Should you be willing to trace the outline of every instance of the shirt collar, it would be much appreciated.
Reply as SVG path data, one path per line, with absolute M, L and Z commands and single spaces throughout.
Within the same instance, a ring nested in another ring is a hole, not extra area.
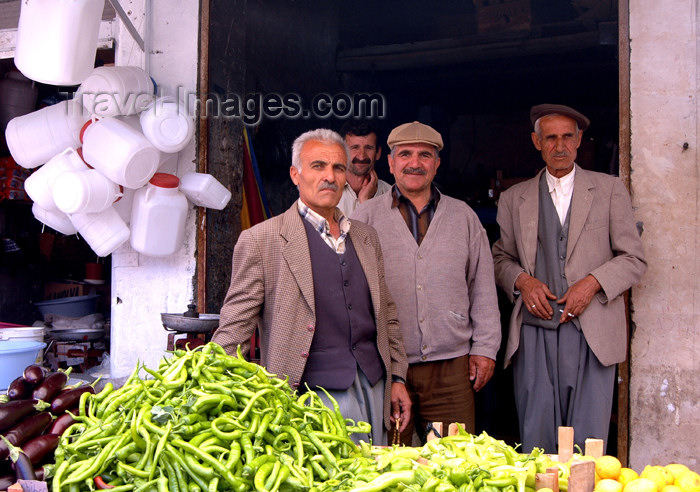
M 575 172 L 576 172 L 576 167 L 575 164 L 571 172 L 560 178 L 557 178 L 550 174 L 548 169 L 545 170 L 545 175 L 548 187 L 550 193 L 556 189 L 560 190 L 567 195 L 570 194 L 573 188 Z
M 391 207 L 394 208 L 398 207 L 400 201 L 403 201 L 413 206 L 412 202 L 407 198 L 402 195 L 395 183 L 391 188 L 392 198 L 392 202 Z M 431 184 L 431 196 L 426 207 L 431 206 L 436 208 L 438 203 L 440 199 L 440 193 L 435 186 L 436 185 Z M 419 213 L 422 211 L 418 211 Z
M 311 223 L 315 230 L 322 234 L 330 234 L 330 228 L 328 221 L 310 208 L 299 199 L 297 201 L 297 207 L 300 215 L 306 220 Z M 340 209 L 336 207 L 334 217 L 339 225 L 341 236 L 346 236 L 350 228 L 350 220 L 344 215 Z

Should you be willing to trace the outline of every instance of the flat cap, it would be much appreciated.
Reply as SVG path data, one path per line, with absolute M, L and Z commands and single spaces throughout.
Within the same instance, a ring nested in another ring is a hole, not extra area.
M 388 146 L 392 149 L 395 145 L 417 143 L 422 143 L 434 146 L 440 151 L 443 147 L 443 141 L 441 135 L 430 126 L 414 121 L 415 122 L 403 124 L 393 129 L 389 135 L 387 141 Z
M 530 113 L 530 117 L 533 128 L 536 121 L 541 117 L 553 114 L 557 114 L 569 117 L 573 119 L 577 122 L 580 131 L 586 130 L 590 124 L 590 120 L 585 116 L 572 108 L 564 105 L 552 104 L 541 104 L 532 107 Z

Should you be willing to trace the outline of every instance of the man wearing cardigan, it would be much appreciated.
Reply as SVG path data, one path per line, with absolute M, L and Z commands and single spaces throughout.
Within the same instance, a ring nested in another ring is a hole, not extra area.
M 582 169 L 575 162 L 583 131 L 589 126 L 588 118 L 568 106 L 543 104 L 531 108 L 530 117 L 534 130 L 531 136 L 535 148 L 540 152 L 547 166 L 533 178 L 507 189 L 499 198 L 497 219 L 501 234 L 493 249 L 497 283 L 514 303 L 505 356 L 506 365 L 512 361 L 516 404 L 524 453 L 537 446 L 549 453 L 556 453 L 558 426 L 574 427 L 575 442 L 583 449 L 586 437 L 607 440 L 614 390 L 615 364 L 625 360 L 627 349 L 625 308 L 622 294 L 638 281 L 646 269 L 642 245 L 634 220 L 629 195 L 622 182 L 615 177 Z
M 397 420 L 404 422 L 410 417 L 410 401 L 403 384 L 392 384 L 392 377 L 405 377 L 407 364 L 394 304 L 384 281 L 384 266 L 378 238 L 374 229 L 362 223 L 352 224 L 337 207 L 345 180 L 348 152 L 341 136 L 327 128 L 306 132 L 296 139 L 292 147 L 291 179 L 299 190 L 299 198 L 286 212 L 242 232 L 234 249 L 231 283 L 220 314 L 220 324 L 212 338 L 229 353 L 235 353 L 238 346 L 247 354 L 255 327 L 260 329 L 261 362 L 271 372 L 286 378 L 292 387 L 302 392 L 311 387 L 330 406 L 322 387 L 335 398 L 345 418 L 372 424 L 371 434 L 351 434 L 354 441 L 371 439 L 375 445 L 386 445 L 386 430 Z
M 431 127 L 417 121 L 396 127 L 388 137 L 390 170 L 396 181 L 390 192 L 362 203 L 351 216 L 353 223 L 363 221 L 377 229 L 385 258 L 386 282 L 395 301 L 409 365 L 405 384 L 412 402 L 413 421 L 401 435 L 402 444 L 411 445 L 414 430 L 423 441 L 428 424 L 442 421 L 444 430 L 452 422 L 465 423 L 467 431 L 474 432 L 474 392 L 483 388 L 493 374 L 501 333 L 492 259 L 487 235 L 474 211 L 463 202 L 440 193 L 432 183 L 441 160 L 437 154 L 443 146 L 442 136 Z

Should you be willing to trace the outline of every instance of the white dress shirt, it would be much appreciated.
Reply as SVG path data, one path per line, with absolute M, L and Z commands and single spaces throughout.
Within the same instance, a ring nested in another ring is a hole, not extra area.
M 575 165 L 571 172 L 561 178 L 557 178 L 550 174 L 547 169 L 545 173 L 546 179 L 551 197 L 562 225 L 564 224 L 570 206 L 574 185 Z

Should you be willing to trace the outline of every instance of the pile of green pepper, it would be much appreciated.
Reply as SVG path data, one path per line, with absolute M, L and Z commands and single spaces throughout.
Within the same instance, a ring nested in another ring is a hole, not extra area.
M 553 463 L 537 449 L 527 456 L 487 435 L 474 436 L 461 430 L 459 434 L 431 441 L 421 448 L 357 446 L 348 436 L 351 432 L 369 433 L 368 423 L 346 420 L 335 403 L 332 409 L 325 406 L 313 390 L 300 394 L 291 390 L 287 382 L 268 373 L 265 369 L 238 356 L 228 356 L 219 345 L 209 343 L 192 350 L 179 350 L 161 361 L 158 371 L 139 366 L 118 390 L 109 383 L 97 394 L 82 395 L 76 422 L 64 432 L 56 451 L 51 490 L 73 492 L 109 488 L 114 492 L 198 492 L 233 491 L 284 492 L 293 491 L 326 492 L 352 490 L 356 492 L 397 491 L 454 492 L 534 492 L 535 472 L 542 472 Z M 560 483 L 566 486 L 565 467 L 561 468 Z
M 53 492 L 91 490 L 101 487 L 112 488 L 113 492 L 129 491 L 188 492 L 224 490 L 239 492 L 254 490 L 269 492 L 293 489 L 308 490 L 322 483 L 340 483 L 351 475 L 346 468 L 362 458 L 360 449 L 347 436 L 353 432 L 369 432 L 369 423 L 345 421 L 336 404 L 335 409 L 328 409 L 314 391 L 298 396 L 285 381 L 269 374 L 259 365 L 226 354 L 220 346 L 209 343 L 191 351 L 176 350 L 171 357 L 163 359 L 158 371 L 139 366 L 120 388 L 116 389 L 109 383 L 96 395 L 86 395 L 81 399 L 76 423 L 64 433 L 55 454 L 55 464 L 52 485 Z

